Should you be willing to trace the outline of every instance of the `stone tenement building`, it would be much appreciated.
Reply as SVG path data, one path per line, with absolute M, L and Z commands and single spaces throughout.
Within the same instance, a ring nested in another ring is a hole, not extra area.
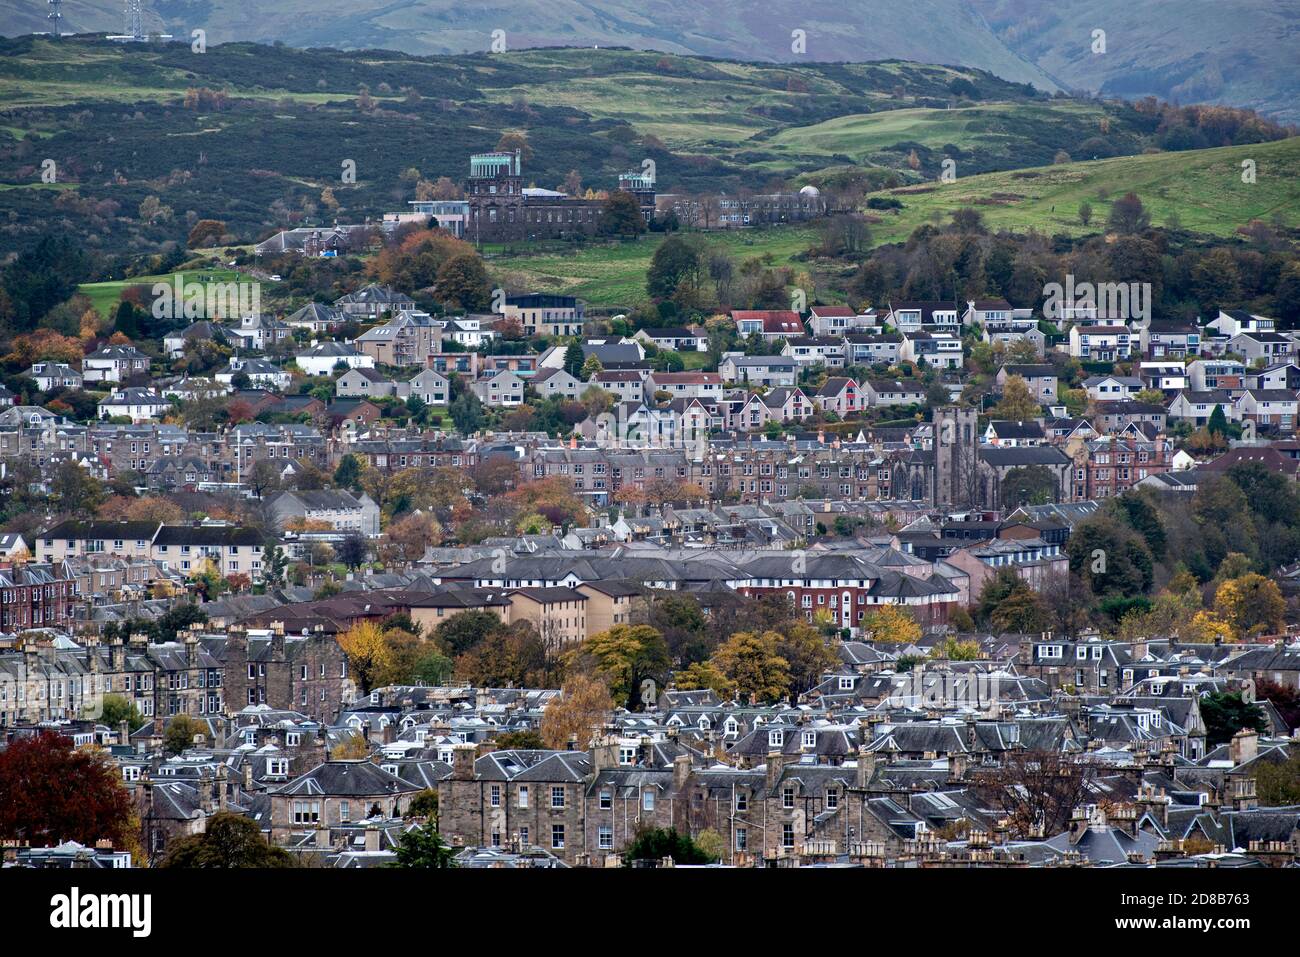
M 492 152 L 472 155 L 466 189 L 469 212 L 465 238 L 473 243 L 565 238 L 598 233 L 606 200 L 573 198 L 562 192 L 523 186 L 521 151 L 508 152 Z M 621 175 L 618 188 L 636 195 L 647 223 L 655 215 L 654 180 L 638 172 Z
M 143 634 L 96 644 L 64 648 L 27 642 L 17 649 L 0 651 L 0 727 L 23 723 L 79 718 L 94 710 L 106 693 L 129 699 L 145 718 L 166 718 L 180 713 L 222 722 L 250 704 L 298 712 L 320 721 L 331 721 L 356 692 L 343 653 L 332 635 L 285 635 L 281 629 L 247 631 L 233 627 L 228 634 L 205 634 L 199 629 L 184 632 L 173 642 L 152 645 Z

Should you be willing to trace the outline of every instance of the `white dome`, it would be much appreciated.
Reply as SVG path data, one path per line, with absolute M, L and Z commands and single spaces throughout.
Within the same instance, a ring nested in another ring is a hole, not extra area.
M 799 190 L 800 195 L 813 196 L 817 196 L 821 194 L 818 188 L 812 185 L 806 185 Z

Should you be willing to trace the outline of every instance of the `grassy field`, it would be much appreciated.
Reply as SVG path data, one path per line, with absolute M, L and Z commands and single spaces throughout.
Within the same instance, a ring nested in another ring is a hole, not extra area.
M 1271 221 L 1276 217 L 1289 227 L 1300 227 L 1300 137 L 1271 143 L 1200 151 L 1117 158 L 958 178 L 954 183 L 901 188 L 880 193 L 903 201 L 903 209 L 896 212 L 873 211 L 872 245 L 904 241 L 913 230 L 927 222 L 947 220 L 953 211 L 970 206 L 981 211 L 989 228 L 1081 235 L 1103 228 L 1112 201 L 1132 189 L 1149 208 L 1154 225 L 1169 225 L 1175 215 L 1183 228 L 1225 238 L 1253 219 Z M 489 264 L 495 275 L 547 291 L 577 295 L 597 306 L 625 309 L 645 300 L 645 272 L 661 237 L 653 234 L 634 242 L 531 254 L 500 252 L 490 255 Z M 816 240 L 816 230 L 810 226 L 699 234 L 707 245 L 726 249 L 735 261 L 769 254 L 773 265 L 790 264 Z M 1256 183 L 1242 183 L 1242 160 L 1256 162 Z M 1089 227 L 1079 221 L 1079 208 L 1085 200 L 1094 207 Z
M 227 282 L 239 280 L 241 275 L 231 270 L 218 269 L 186 270 L 171 274 L 150 276 L 134 277 L 128 280 L 84 284 L 79 287 L 79 292 L 87 296 L 100 314 L 110 318 L 116 309 L 122 293 L 126 289 L 133 286 L 146 285 L 150 286 L 160 282 L 174 283 L 176 274 L 185 277 L 186 281 L 198 281 L 200 276 L 218 282 Z
M 1175 215 L 1183 228 L 1218 236 L 1229 236 L 1253 219 L 1272 220 L 1275 216 L 1290 227 L 1300 226 L 1300 137 L 1270 143 L 1206 150 L 1125 157 L 960 178 L 953 183 L 908 187 L 882 192 L 905 203 L 898 213 L 875 213 L 883 219 L 871 229 L 874 243 L 901 241 L 923 222 L 946 218 L 955 210 L 969 206 L 981 211 L 989 227 L 1077 235 L 1095 231 L 1105 222 L 1112 201 L 1129 191 L 1136 192 L 1149 210 L 1155 225 L 1168 225 Z M 1242 182 L 1242 161 L 1252 159 L 1256 162 L 1256 183 Z M 1079 207 L 1086 201 L 1093 207 L 1092 224 L 1086 228 L 1079 220 Z
M 524 284 L 539 291 L 576 295 L 594 305 L 612 308 L 630 308 L 646 299 L 645 276 L 655 249 L 663 238 L 662 234 L 650 234 L 636 241 L 586 247 L 578 250 L 532 254 L 495 255 L 488 259 L 489 269 L 499 278 L 510 277 L 513 282 Z M 790 263 L 792 257 L 805 251 L 815 240 L 815 230 L 803 226 L 700 234 L 707 247 L 724 249 L 738 262 L 755 256 L 770 257 L 774 266 Z
M 861 163 L 878 162 L 880 153 L 903 142 L 939 151 L 952 146 L 969 151 L 1009 153 L 1025 141 L 1023 133 L 1026 124 L 1032 124 L 1040 133 L 1049 127 L 1063 128 L 1063 136 L 1080 135 L 1080 131 L 1097 128 L 1107 112 L 1099 104 L 1064 100 L 1040 104 L 1020 103 L 994 103 L 955 109 L 902 109 L 879 113 L 842 116 L 811 125 L 786 128 L 763 140 L 763 149 L 781 157 L 773 166 L 799 166 L 836 156 L 849 156 Z

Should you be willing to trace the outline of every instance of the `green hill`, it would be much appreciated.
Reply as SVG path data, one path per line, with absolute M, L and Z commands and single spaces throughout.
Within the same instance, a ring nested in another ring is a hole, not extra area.
M 903 202 L 904 208 L 896 213 L 878 213 L 882 221 L 871 228 L 875 241 L 900 241 L 918 225 L 967 206 L 978 208 L 991 228 L 1035 229 L 1045 233 L 1078 235 L 1096 231 L 1106 218 L 1112 201 L 1129 191 L 1139 194 L 1156 225 L 1170 225 L 1174 216 L 1184 229 L 1222 237 L 1230 236 L 1254 219 L 1279 221 L 1291 228 L 1300 227 L 1300 192 L 1294 187 L 1300 174 L 1300 137 L 1270 143 L 1192 151 L 1124 157 L 959 178 L 952 184 L 935 183 L 881 192 Z M 1086 201 L 1093 207 L 1092 226 L 1086 227 L 1079 221 L 1079 207 Z M 1242 161 L 1255 160 L 1255 183 L 1242 182 Z
M 903 202 L 898 212 L 872 211 L 871 245 L 900 242 L 925 222 L 946 221 L 953 211 L 966 207 L 978 208 L 990 228 L 1081 236 L 1101 230 L 1114 200 L 1130 190 L 1137 193 L 1151 213 L 1154 225 L 1170 225 L 1175 215 L 1184 229 L 1225 238 L 1252 220 L 1277 221 L 1292 229 L 1300 228 L 1300 195 L 1293 186 L 1300 174 L 1300 137 L 1272 143 L 1189 152 L 1125 157 L 958 178 L 952 185 L 935 183 L 874 193 Z M 599 306 L 626 308 L 645 300 L 644 273 L 661 238 L 651 236 L 636 243 L 539 254 L 520 253 L 492 257 L 489 264 L 499 276 L 518 279 L 535 288 L 580 295 Z M 816 230 L 808 227 L 702 234 L 706 244 L 724 247 L 736 261 L 771 254 L 773 264 L 808 270 L 800 255 L 816 242 Z M 1256 183 L 1241 182 L 1241 161 L 1256 160 Z M 1085 200 L 1094 208 L 1090 227 L 1079 221 L 1078 209 Z

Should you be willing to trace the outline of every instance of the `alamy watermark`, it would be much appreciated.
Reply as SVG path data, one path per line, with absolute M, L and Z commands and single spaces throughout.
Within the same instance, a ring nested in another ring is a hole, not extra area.
M 1077 312 L 1080 308 L 1097 310 L 1098 315 L 1106 319 L 1123 321 L 1136 320 L 1147 323 L 1151 320 L 1152 288 L 1150 283 L 1117 283 L 1113 282 L 1095 283 L 1076 283 L 1073 274 L 1067 274 L 1065 284 L 1049 283 L 1044 286 L 1045 303 L 1043 308 L 1044 316 L 1050 320 L 1072 319 L 1071 310 Z
M 156 319 L 172 319 L 230 318 L 237 316 L 254 316 L 260 314 L 260 283 L 255 281 L 204 282 L 190 281 L 178 273 L 172 283 L 160 282 L 153 285 L 151 314 Z

